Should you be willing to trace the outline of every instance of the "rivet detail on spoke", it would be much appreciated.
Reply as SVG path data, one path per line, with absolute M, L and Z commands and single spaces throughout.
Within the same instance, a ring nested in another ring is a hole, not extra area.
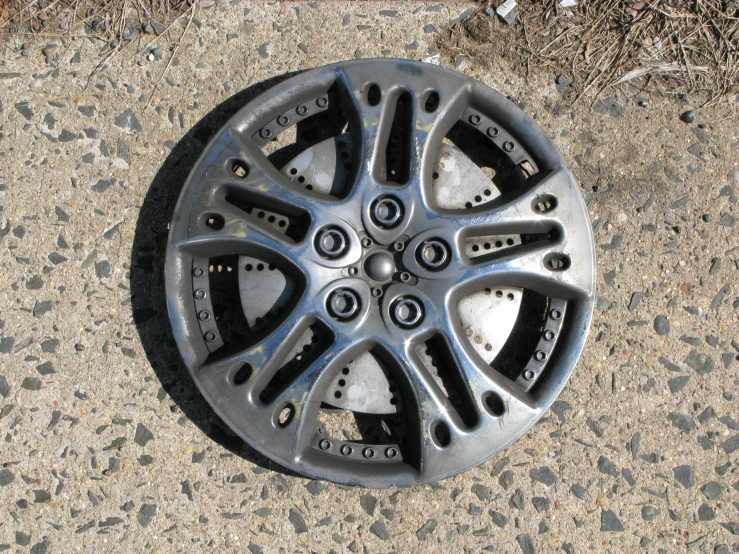
M 372 447 L 368 447 L 363 450 L 363 456 L 366 458 L 373 458 L 375 455 L 375 451 Z
M 324 439 L 319 442 L 319 448 L 322 450 L 329 450 L 331 447 L 331 443 L 328 439 Z
M 206 291 L 203 289 L 198 289 L 194 291 L 194 297 L 199 300 L 205 299 L 207 295 Z
M 205 270 L 201 267 L 197 267 L 193 269 L 193 276 L 197 278 L 202 278 L 205 274 Z
M 259 134 L 263 139 L 267 139 L 271 137 L 272 135 L 272 131 L 268 128 L 265 127 L 260 130 Z
M 498 128 L 496 127 L 490 126 L 492 127 L 488 127 L 486 132 L 489 137 L 493 138 L 498 136 L 500 132 Z
M 391 459 L 397 457 L 398 453 L 397 449 L 393 447 L 390 447 L 385 450 L 385 453 L 386 457 L 391 458 Z
M 305 116 L 308 112 L 309 110 L 307 106 L 303 105 L 298 105 L 296 109 L 296 113 L 301 116 Z
M 481 117 L 477 114 L 473 114 L 469 116 L 469 122 L 474 125 L 478 125 L 480 123 L 481 119 Z
M 534 378 L 535 376 L 535 372 L 532 370 L 525 370 L 523 374 L 523 375 L 526 380 L 530 380 Z
M 512 152 L 515 148 L 515 144 L 513 142 L 507 141 L 506 141 L 503 146 L 504 150 L 508 152 Z
M 206 321 L 210 320 L 211 316 L 210 312 L 204 310 L 198 313 L 198 317 L 200 321 Z
M 287 126 L 290 122 L 288 116 L 284 115 L 277 117 L 277 121 L 279 125 L 283 126 Z
M 211 331 L 210 331 L 206 333 L 204 338 L 207 342 L 211 342 L 215 341 L 217 337 L 215 333 Z
M 342 455 L 347 456 L 351 455 L 353 451 L 353 449 L 348 445 L 343 445 L 340 450 Z
M 326 97 L 318 97 L 316 101 L 316 105 L 321 108 L 327 107 L 328 103 L 328 98 Z

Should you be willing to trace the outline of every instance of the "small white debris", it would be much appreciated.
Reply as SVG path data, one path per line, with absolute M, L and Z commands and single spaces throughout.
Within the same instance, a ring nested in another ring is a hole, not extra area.
M 423 59 L 422 62 L 427 63 L 435 65 L 441 65 L 440 57 L 440 53 L 432 56 Z
M 576 7 L 578 4 L 577 0 L 562 0 L 559 4 L 560 9 L 561 8 L 569 8 Z
M 518 12 L 518 6 L 515 0 L 507 0 L 495 10 L 496 12 L 503 21 L 509 25 L 512 25 L 516 20 Z

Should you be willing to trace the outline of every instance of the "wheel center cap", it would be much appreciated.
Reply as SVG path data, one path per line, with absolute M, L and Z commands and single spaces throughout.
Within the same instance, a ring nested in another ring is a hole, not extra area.
M 392 255 L 387 252 L 376 252 L 368 257 L 364 264 L 365 273 L 372 279 L 379 282 L 387 281 L 391 279 L 395 271 L 395 264 Z

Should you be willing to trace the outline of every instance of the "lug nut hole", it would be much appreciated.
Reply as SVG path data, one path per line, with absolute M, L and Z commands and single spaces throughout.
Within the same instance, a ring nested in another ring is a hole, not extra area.
M 400 298 L 393 306 L 393 317 L 398 325 L 405 328 L 412 328 L 416 326 L 422 321 L 424 314 L 422 305 L 420 301 L 413 297 Z
M 347 238 L 343 231 L 337 228 L 329 227 L 318 232 L 316 239 L 316 249 L 322 257 L 331 259 L 340 257 L 344 254 L 347 248 L 348 244 Z
M 334 318 L 345 321 L 349 320 L 356 316 L 360 307 L 360 301 L 358 295 L 353 291 L 349 289 L 338 289 L 331 294 L 328 301 L 328 310 Z
M 432 239 L 422 243 L 419 247 L 417 254 L 418 261 L 425 267 L 430 270 L 435 271 L 439 270 L 445 267 L 449 260 L 449 249 L 446 243 L 439 239 Z
M 401 202 L 396 198 L 392 196 L 385 196 L 375 200 L 372 206 L 372 218 L 377 225 L 383 228 L 391 228 L 396 226 L 402 218 L 403 214 L 403 210 Z

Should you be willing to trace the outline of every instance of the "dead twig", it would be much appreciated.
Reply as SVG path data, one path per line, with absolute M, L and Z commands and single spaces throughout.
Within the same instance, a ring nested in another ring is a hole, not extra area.
M 189 29 L 195 13 L 195 3 L 189 8 L 190 16 L 184 29 L 178 40 L 174 49 L 165 67 L 155 85 L 147 101 L 147 108 L 151 105 L 151 101 L 167 71 L 176 55 L 184 37 Z

